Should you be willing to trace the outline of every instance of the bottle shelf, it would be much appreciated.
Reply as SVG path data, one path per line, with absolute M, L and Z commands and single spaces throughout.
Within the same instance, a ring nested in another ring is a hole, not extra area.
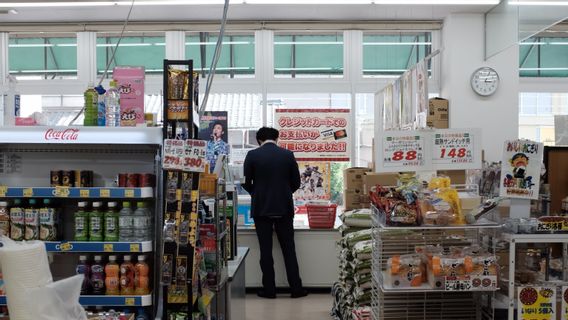
M 90 253 L 139 253 L 152 252 L 153 248 L 152 241 L 134 242 L 90 242 L 68 241 L 50 241 L 45 243 L 47 252 L 72 252 L 83 253 L 81 252 Z
M 10 187 L 0 186 L 0 198 L 32 198 L 36 197 L 41 198 L 66 198 L 89 199 L 130 199 L 139 199 L 154 198 L 154 193 L 153 188 L 149 187 L 139 188 L 128 188 L 98 187 L 86 188 L 64 187 Z
M 86 295 L 80 296 L 79 301 L 81 305 L 86 306 L 130 306 L 137 307 L 152 306 L 152 295 L 151 295 L 137 296 L 120 296 Z M 7 301 L 6 296 L 0 296 L 0 306 L 7 306 Z

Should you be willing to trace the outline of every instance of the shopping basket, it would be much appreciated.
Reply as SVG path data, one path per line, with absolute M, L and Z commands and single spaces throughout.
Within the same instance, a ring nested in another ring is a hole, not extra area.
M 337 204 L 312 204 L 308 203 L 306 205 L 308 216 L 309 227 L 312 228 L 326 229 L 330 229 L 334 227 L 336 216 Z

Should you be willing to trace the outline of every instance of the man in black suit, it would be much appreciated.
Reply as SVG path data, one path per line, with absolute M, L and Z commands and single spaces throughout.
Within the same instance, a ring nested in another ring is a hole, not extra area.
M 245 180 L 244 189 L 251 194 L 251 214 L 254 219 L 260 250 L 260 264 L 263 275 L 262 279 L 263 289 L 258 291 L 258 296 L 265 298 L 276 298 L 274 263 L 272 254 L 273 240 L 273 231 L 275 231 L 283 254 L 288 282 L 290 286 L 292 299 L 306 296 L 307 292 L 302 285 L 295 249 L 293 224 L 294 210 L 293 194 L 300 186 L 300 177 L 298 165 L 292 152 L 277 146 L 279 134 L 277 129 L 264 127 L 258 130 L 256 137 L 260 147 L 248 153 L 244 163 L 244 172 Z

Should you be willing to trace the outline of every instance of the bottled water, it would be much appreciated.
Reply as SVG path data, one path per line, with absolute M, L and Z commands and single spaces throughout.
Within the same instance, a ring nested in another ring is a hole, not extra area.
M 133 227 L 133 212 L 130 206 L 130 202 L 124 202 L 122 210 L 119 213 L 119 241 L 124 242 L 128 242 L 133 241 L 134 232 Z
M 106 117 L 106 126 L 112 127 L 116 127 L 120 126 L 120 94 L 118 90 L 116 81 L 112 80 L 110 83 L 110 88 L 106 91 L 105 95 Z
M 151 240 L 152 234 L 152 228 L 151 230 L 152 222 L 152 218 L 150 210 L 146 206 L 145 202 L 137 202 L 137 208 L 134 212 L 133 218 L 134 224 L 133 222 L 134 228 L 134 241 L 147 241 Z

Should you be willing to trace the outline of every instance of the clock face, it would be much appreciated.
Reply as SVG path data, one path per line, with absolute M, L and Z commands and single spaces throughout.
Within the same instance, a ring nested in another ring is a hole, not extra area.
M 471 85 L 473 90 L 478 94 L 482 96 L 489 96 L 495 93 L 498 87 L 499 83 L 499 77 L 497 73 L 494 69 L 488 67 L 484 67 L 476 70 L 473 74 L 471 80 Z

